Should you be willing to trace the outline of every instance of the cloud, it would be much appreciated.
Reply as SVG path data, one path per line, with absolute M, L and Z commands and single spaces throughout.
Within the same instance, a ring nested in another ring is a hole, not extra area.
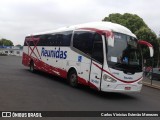
M 94 21 L 98 21 L 102 20 L 105 16 L 107 16 L 112 13 L 123 13 L 121 14 L 128 12 L 128 13 L 137 14 L 144 19 L 144 20 L 150 28 L 158 34 L 158 33 L 160 29 L 159 23 L 160 15 L 158 12 L 160 3 L 159 0 L 145 1 L 147 0 L 123 0 L 119 1 L 115 0 L 109 1 L 111 0 L 33 0 L 3 0 L 5 1 L 0 1 L 0 37 L 3 37 L 9 39 L 13 41 L 15 45 L 18 44 L 23 44 L 24 39 L 27 34 L 49 30 L 53 30 L 53 29 L 65 26 Z

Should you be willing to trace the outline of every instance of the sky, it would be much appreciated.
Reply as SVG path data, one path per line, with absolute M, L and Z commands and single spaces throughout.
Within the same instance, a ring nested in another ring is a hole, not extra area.
M 11 40 L 15 45 L 19 44 L 23 45 L 25 36 L 29 34 L 51 30 L 53 30 L 62 27 L 78 24 L 90 22 L 101 21 L 105 17 L 113 13 L 118 13 L 122 14 L 127 13 L 135 14 L 139 15 L 150 28 L 158 35 L 160 34 L 160 0 L 1 0 L 0 3 L 0 38 L 5 38 Z

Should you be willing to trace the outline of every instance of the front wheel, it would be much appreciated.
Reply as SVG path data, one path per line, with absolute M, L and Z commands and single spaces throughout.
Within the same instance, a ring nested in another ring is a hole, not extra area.
M 78 78 L 77 74 L 75 70 L 72 70 L 69 74 L 68 78 L 69 84 L 73 87 L 77 87 L 78 85 Z

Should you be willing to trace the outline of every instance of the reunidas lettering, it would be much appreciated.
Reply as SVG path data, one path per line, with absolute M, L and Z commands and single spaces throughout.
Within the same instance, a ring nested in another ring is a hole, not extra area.
M 47 50 L 43 47 L 42 46 L 41 55 L 42 56 L 55 58 L 66 59 L 67 57 L 67 51 L 63 51 L 59 49 L 61 48 L 57 49 L 55 47 L 55 50 Z

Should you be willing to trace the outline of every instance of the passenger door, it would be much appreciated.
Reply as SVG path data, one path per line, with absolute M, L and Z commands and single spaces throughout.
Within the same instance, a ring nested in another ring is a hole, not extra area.
M 91 62 L 90 78 L 89 82 L 89 86 L 92 88 L 100 90 L 100 87 L 102 75 L 103 63 L 104 59 L 103 54 L 103 47 L 102 36 L 98 34 L 96 34 L 95 37 L 93 45 L 92 55 Z

